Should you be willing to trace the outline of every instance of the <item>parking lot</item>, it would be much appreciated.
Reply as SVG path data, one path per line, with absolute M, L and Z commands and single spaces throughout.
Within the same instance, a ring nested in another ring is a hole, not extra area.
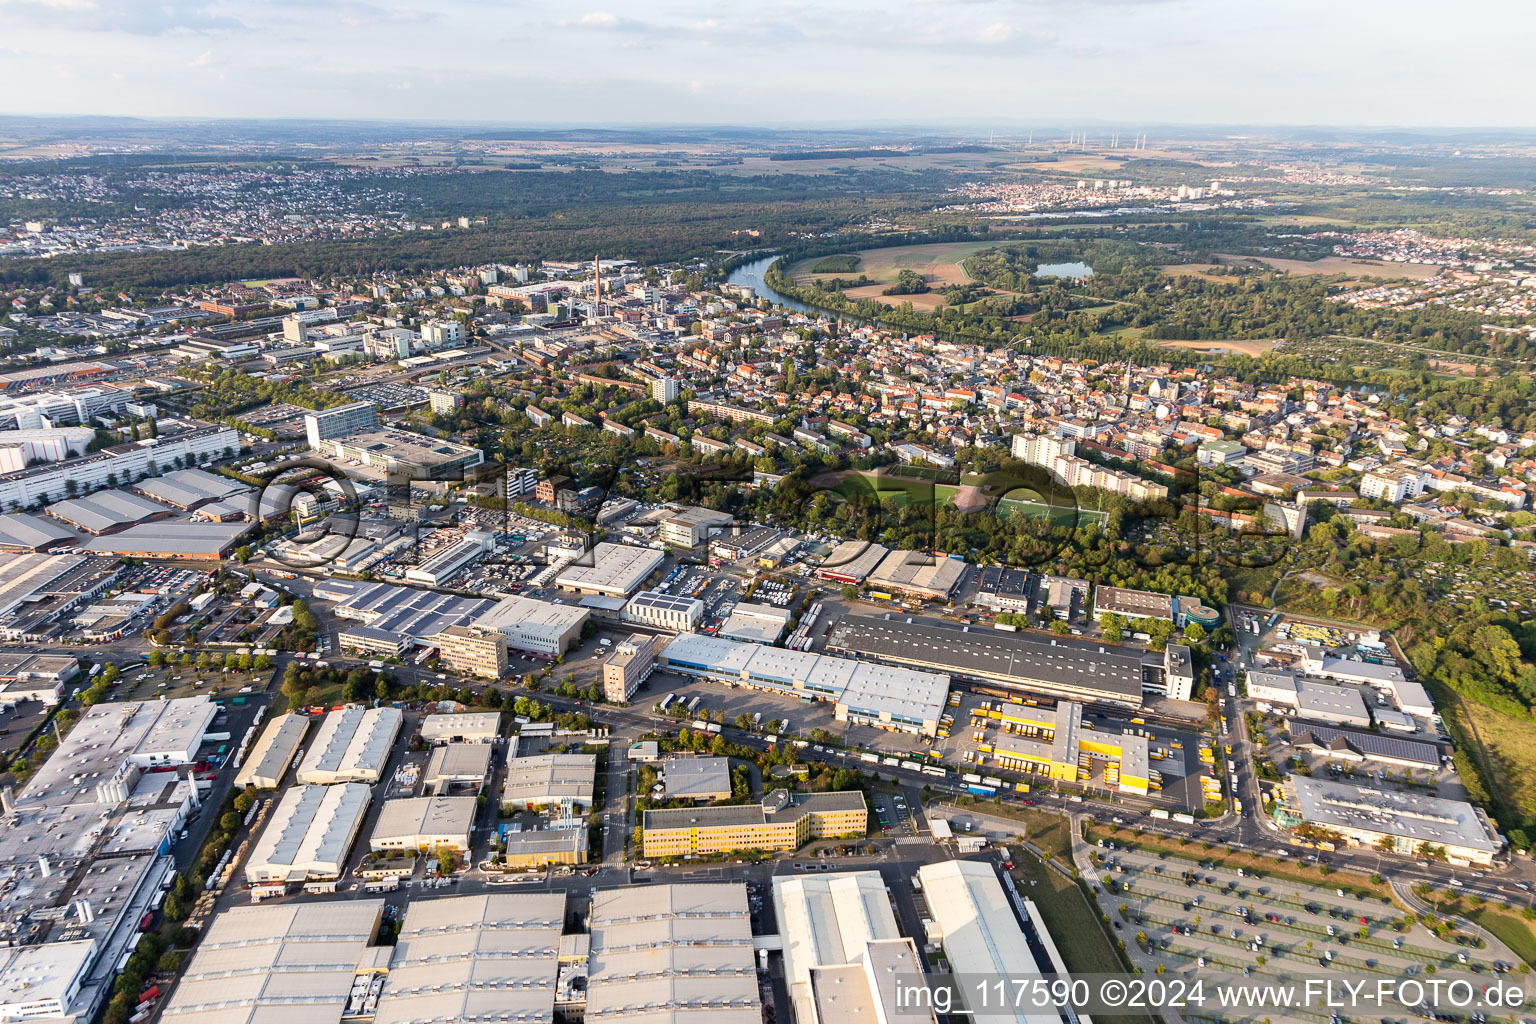
M 1415 922 L 1385 894 L 1362 896 L 1348 891 L 1265 877 L 1262 872 L 1217 868 L 1213 863 L 1124 848 L 1108 839 L 1092 851 L 1098 870 L 1097 893 L 1128 944 L 1144 933 L 1150 952 L 1170 970 L 1191 975 L 1201 967 L 1262 975 L 1289 973 L 1344 975 L 1372 974 L 1398 976 L 1424 973 L 1426 969 L 1489 972 L 1518 962 L 1516 955 L 1494 940 L 1479 950 L 1469 936 L 1453 934 L 1443 940 Z
M 871 829 L 877 826 L 884 838 L 895 838 L 912 837 L 914 833 L 912 815 L 902 795 L 877 794 L 872 798 L 875 808 L 875 822 Z

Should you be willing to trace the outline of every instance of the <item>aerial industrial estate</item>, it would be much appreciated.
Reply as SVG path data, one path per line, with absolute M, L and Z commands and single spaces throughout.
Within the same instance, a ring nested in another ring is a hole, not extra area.
M 1077 1001 L 997 1006 L 989 982 L 1032 977 L 1289 985 L 1462 978 L 1482 1004 L 1402 997 L 1373 1019 L 1525 1020 L 1488 996 L 1536 968 L 1536 327 L 1535 144 L 1525 131 L 1187 129 L 1122 124 L 904 128 L 564 128 L 448 122 L 0 119 L 0 1024 L 486 1024 L 883 1024 L 987 1017 L 1072 1022 L 1131 1009 Z M 590 12 L 541 27 L 576 69 L 607 41 L 669 45 L 642 13 Z M 1347 1023 L 1355 1004 L 1151 1004 L 1137 1020 Z M 1014 36 L 1003 22 L 921 44 L 989 65 Z M 236 31 L 168 8 L 166 39 Z M 0 5 L 13 53 L 26 51 L 35 12 Z M 95 12 L 105 32 L 140 39 L 116 12 Z M 860 111 L 860 86 L 816 84 Z M 382 98 L 411 102 L 406 68 Z M 439 17 L 384 18 L 433 34 Z M 187 70 L 227 65 L 196 48 Z

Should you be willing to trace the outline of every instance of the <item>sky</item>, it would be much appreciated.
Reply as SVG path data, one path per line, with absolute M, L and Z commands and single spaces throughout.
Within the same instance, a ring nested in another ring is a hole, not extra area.
M 166 117 L 267 117 L 480 120 L 567 125 L 995 122 L 1003 130 L 1088 121 L 1131 131 L 1143 124 L 1446 126 L 1531 126 L 1536 120 L 1536 67 L 1524 52 L 1536 34 L 1536 4 L 1496 0 L 1470 5 L 1431 0 L 1289 0 L 1285 3 L 1202 0 L 758 0 L 735 2 L 475 0 L 250 0 L 183 3 L 178 0 L 0 0 L 0 114 Z

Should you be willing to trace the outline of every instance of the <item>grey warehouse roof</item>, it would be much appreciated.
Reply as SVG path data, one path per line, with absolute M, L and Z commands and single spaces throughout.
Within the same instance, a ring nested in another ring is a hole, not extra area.
M 989 630 L 977 631 L 933 625 L 906 617 L 848 616 L 837 623 L 827 648 L 954 673 L 991 678 L 1027 685 L 1031 683 L 1100 690 L 1110 699 L 1140 703 L 1142 692 L 1141 658 L 1091 646 L 1086 647 Z

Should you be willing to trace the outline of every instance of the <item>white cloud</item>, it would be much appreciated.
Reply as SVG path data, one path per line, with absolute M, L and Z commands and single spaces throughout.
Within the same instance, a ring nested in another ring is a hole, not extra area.
M 996 22 L 982 29 L 978 35 L 981 41 L 988 44 L 999 44 L 1007 41 L 1014 36 L 1015 30 L 1012 25 L 1004 22 Z

